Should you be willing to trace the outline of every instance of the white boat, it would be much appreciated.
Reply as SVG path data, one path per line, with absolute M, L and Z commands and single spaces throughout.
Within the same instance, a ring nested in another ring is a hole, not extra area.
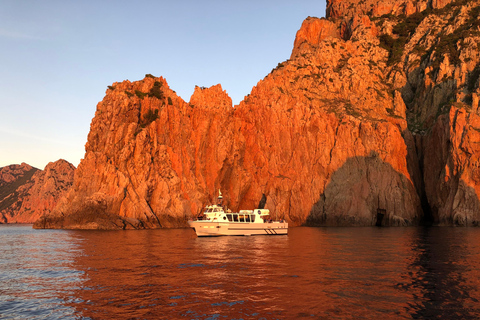
M 206 206 L 205 211 L 197 217 L 197 220 L 192 220 L 188 221 L 188 225 L 193 228 L 198 236 L 215 236 L 242 235 L 246 236 L 251 235 L 286 235 L 288 232 L 288 224 L 285 220 L 273 221 L 269 218 L 270 213 L 268 209 L 241 210 L 237 213 L 229 212 L 231 210 L 224 210 L 222 203 L 222 196 L 220 191 L 217 204 Z

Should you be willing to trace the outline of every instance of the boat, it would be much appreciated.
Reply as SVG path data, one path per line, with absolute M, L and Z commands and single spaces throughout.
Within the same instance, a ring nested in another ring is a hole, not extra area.
M 198 237 L 213 236 L 236 236 L 267 235 L 288 235 L 288 223 L 284 220 L 272 221 L 270 218 L 270 213 L 268 209 L 241 210 L 237 213 L 234 213 L 222 206 L 223 198 L 219 189 L 219 194 L 217 204 L 209 205 L 206 206 L 204 212 L 198 215 L 196 220 L 192 220 L 188 221 L 188 225 L 195 230 Z

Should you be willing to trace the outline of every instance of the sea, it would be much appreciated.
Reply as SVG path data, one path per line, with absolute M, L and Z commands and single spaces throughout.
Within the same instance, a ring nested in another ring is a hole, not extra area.
M 203 238 L 197 238 L 192 229 L 108 231 L 34 230 L 31 225 L 0 225 L 0 319 L 480 319 L 480 228 L 425 227 L 290 228 L 288 235 Z

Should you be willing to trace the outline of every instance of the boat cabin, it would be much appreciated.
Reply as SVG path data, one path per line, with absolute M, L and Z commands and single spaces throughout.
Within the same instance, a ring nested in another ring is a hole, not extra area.
M 225 211 L 222 206 L 216 205 L 211 205 L 206 207 L 204 213 L 197 219 L 212 222 L 222 222 L 255 223 L 264 223 L 265 216 L 269 216 L 269 209 L 241 210 L 237 213 L 233 213 L 229 210 Z

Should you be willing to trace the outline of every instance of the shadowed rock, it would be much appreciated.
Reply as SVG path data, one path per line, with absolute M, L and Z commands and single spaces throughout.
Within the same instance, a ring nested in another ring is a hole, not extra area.
M 382 221 L 382 226 L 405 226 L 418 224 L 422 215 L 422 211 L 417 193 L 411 181 L 402 174 L 393 169 L 391 165 L 380 160 L 377 155 L 373 154 L 369 157 L 357 157 L 348 159 L 332 176 L 325 190 L 320 196 L 319 200 L 315 203 L 307 219 L 306 225 L 319 226 L 376 226 L 378 209 L 385 210 L 385 215 Z

